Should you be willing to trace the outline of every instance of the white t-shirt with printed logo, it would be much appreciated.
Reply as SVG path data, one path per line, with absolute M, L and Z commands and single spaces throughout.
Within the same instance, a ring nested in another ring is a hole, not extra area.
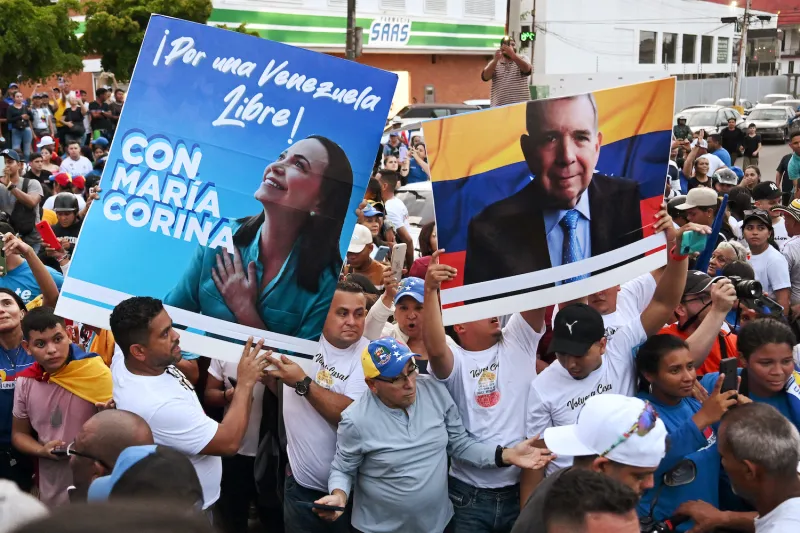
M 122 352 L 117 348 L 112 360 L 113 398 L 118 409 L 129 411 L 139 415 L 147 422 L 153 433 L 155 444 L 168 446 L 186 455 L 193 464 L 203 489 L 204 510 L 219 500 L 222 471 L 221 457 L 199 454 L 214 437 L 218 428 L 218 423 L 206 415 L 191 384 L 177 368 L 171 366 L 159 376 L 145 376 L 133 374 L 127 369 Z
M 602 358 L 601 366 L 584 379 L 580 380 L 574 379 L 557 360 L 534 379 L 530 386 L 525 425 L 527 437 L 542 436 L 547 427 L 559 427 L 576 423 L 580 411 L 588 398 L 599 394 L 610 393 L 633 396 L 636 389 L 635 350 L 646 341 L 647 337 L 640 320 L 634 320 L 616 331 L 607 341 L 606 351 Z M 558 456 L 547 468 L 547 474 L 572 465 L 572 457 Z
M 779 222 L 773 224 L 774 241 L 778 246 L 779 250 L 782 250 L 789 238 L 788 232 L 785 225 L 785 221 L 784 217 L 780 217 Z
M 287 437 L 287 451 L 292 474 L 297 482 L 303 487 L 327 493 L 328 478 L 336 449 L 337 427 L 329 424 L 309 402 L 306 398 L 299 396 L 293 388 L 284 385 L 283 398 L 283 414 Z M 344 350 L 332 346 L 323 335 L 320 340 L 320 352 L 314 357 L 310 375 L 316 384 L 333 392 L 344 395 L 354 400 L 358 399 L 367 389 L 361 362 L 361 354 L 368 345 L 370 340 L 363 338 Z
M 536 376 L 536 350 L 543 333 L 535 332 L 519 314 L 514 314 L 503 331 L 503 338 L 491 348 L 477 352 L 465 350 L 454 344 L 449 344 L 454 356 L 453 370 L 448 378 L 441 379 L 458 407 L 459 413 L 469 434 L 482 443 L 509 447 L 525 439 L 524 414 L 530 381 Z M 496 488 L 517 484 L 520 472 L 516 467 L 497 469 L 481 469 L 453 459 L 450 474 L 464 482 L 480 488 Z
M 656 288 L 655 278 L 649 272 L 631 280 L 621 285 L 621 289 L 617 296 L 617 306 L 614 312 L 603 316 L 607 336 L 611 335 L 620 328 L 638 320 L 652 299 Z
M 263 403 L 263 398 L 265 387 L 262 383 L 256 383 L 253 390 L 253 401 L 247 429 L 239 450 L 237 454 L 251 457 L 255 456 L 258 448 L 260 427 L 262 415 Z M 208 369 L 208 373 L 215 378 L 223 383 L 225 391 L 233 387 L 229 379 L 237 380 L 238 363 L 226 362 L 212 358 Z M 227 413 L 229 405 L 225 407 L 225 413 Z

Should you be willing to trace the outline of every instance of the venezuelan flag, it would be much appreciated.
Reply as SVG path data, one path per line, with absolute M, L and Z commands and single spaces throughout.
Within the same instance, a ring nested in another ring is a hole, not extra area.
M 462 287 L 467 243 L 467 231 L 470 220 L 488 206 L 514 194 L 530 183 L 531 176 L 520 146 L 520 137 L 526 133 L 526 103 L 514 105 L 427 122 L 423 125 L 431 170 L 439 247 L 447 250 L 440 260 L 458 269 L 459 277 L 443 288 Z M 607 176 L 620 176 L 639 181 L 640 207 L 644 237 L 652 234 L 651 223 L 662 202 L 669 156 L 675 88 L 675 78 L 660 80 L 594 92 L 598 113 L 598 127 L 604 136 L 596 171 Z

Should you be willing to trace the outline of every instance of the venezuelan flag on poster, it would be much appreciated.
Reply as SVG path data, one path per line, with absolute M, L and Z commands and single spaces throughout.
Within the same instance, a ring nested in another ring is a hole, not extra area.
M 428 122 L 423 126 L 430 162 L 439 247 L 446 250 L 440 261 L 458 268 L 459 276 L 455 281 L 443 286 L 445 290 L 464 285 L 464 269 L 467 247 L 468 226 L 471 220 L 489 206 L 518 192 L 534 179 L 522 153 L 520 137 L 526 133 L 526 104 L 522 103 Z M 624 177 L 638 181 L 640 199 L 638 206 L 620 206 L 620 209 L 640 208 L 643 237 L 652 235 L 653 216 L 662 202 L 669 155 L 675 87 L 674 77 L 660 80 L 593 92 L 597 106 L 598 128 L 603 137 L 596 172 L 611 177 Z

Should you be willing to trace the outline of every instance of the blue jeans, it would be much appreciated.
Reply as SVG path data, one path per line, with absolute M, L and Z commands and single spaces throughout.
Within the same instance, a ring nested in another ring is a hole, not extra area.
M 12 148 L 16 150 L 22 149 L 26 161 L 29 159 L 31 151 L 31 145 L 33 137 L 32 131 L 29 126 L 24 129 L 20 130 L 13 127 L 11 131 L 12 143 Z
M 452 522 L 455 533 L 506 533 L 510 532 L 519 514 L 520 506 L 520 498 L 519 485 L 491 489 L 485 488 L 478 488 L 451 477 L 448 478 L 449 496 L 454 508 L 454 517 Z
M 350 507 L 334 522 L 324 521 L 309 508 L 300 506 L 296 502 L 313 502 L 327 495 L 326 493 L 306 488 L 298 484 L 293 476 L 289 475 L 286 479 L 284 490 L 284 521 L 285 533 L 350 533 Z

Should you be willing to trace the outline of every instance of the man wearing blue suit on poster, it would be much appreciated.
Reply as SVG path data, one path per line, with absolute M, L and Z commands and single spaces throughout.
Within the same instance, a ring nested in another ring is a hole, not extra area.
M 639 186 L 635 180 L 605 176 L 595 172 L 602 142 L 602 134 L 598 129 L 597 103 L 591 93 L 578 96 L 529 102 L 526 109 L 526 123 L 528 134 L 520 137 L 521 148 L 532 177 L 531 183 L 513 195 L 490 205 L 469 222 L 464 284 L 478 283 L 546 269 L 590 258 L 635 242 L 642 239 Z M 568 282 L 587 277 L 589 273 L 563 281 Z

